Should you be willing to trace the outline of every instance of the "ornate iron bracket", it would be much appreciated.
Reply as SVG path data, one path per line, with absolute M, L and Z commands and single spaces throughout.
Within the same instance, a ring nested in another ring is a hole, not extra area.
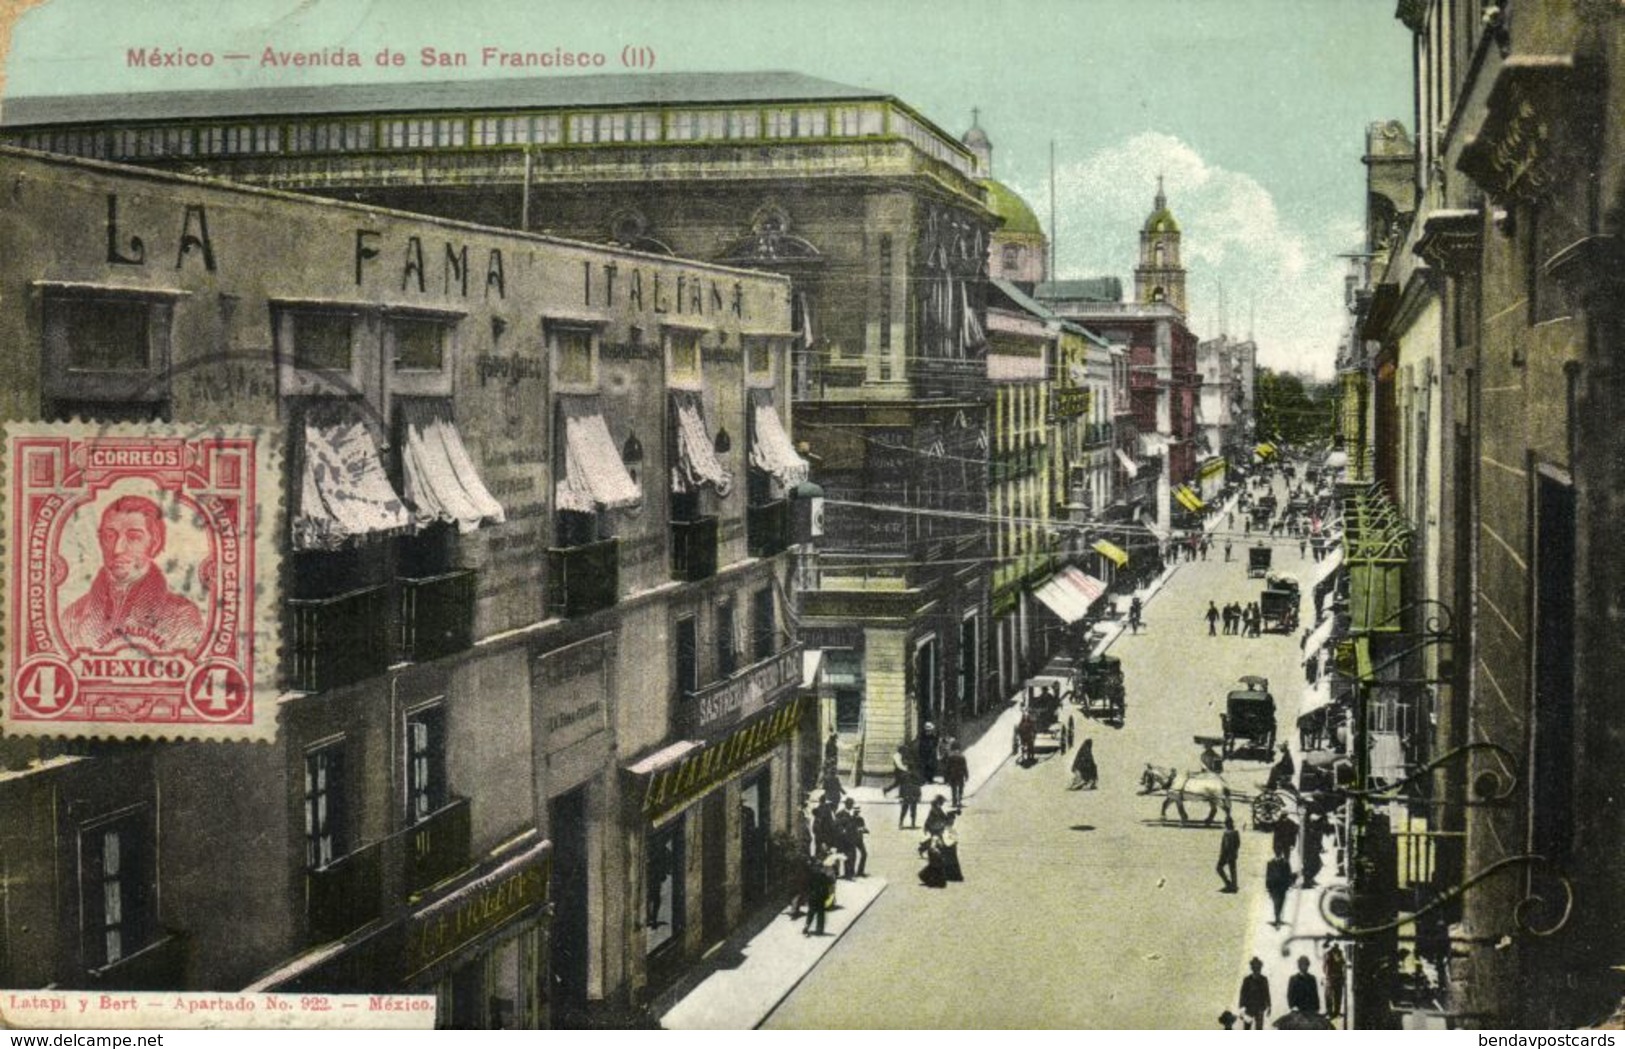
M 1509 801 L 1521 778 L 1518 760 L 1509 750 L 1495 743 L 1484 741 L 1475 741 L 1449 751 L 1434 759 L 1404 780 L 1378 788 L 1357 789 L 1346 788 L 1337 792 L 1343 796 L 1372 800 L 1393 800 L 1408 787 L 1421 783 L 1431 774 L 1476 750 L 1487 750 L 1495 753 L 1503 759 L 1513 771 L 1506 778 L 1494 769 L 1486 769 L 1473 781 L 1473 793 L 1476 800 L 1465 804 L 1472 805 L 1496 805 Z
M 1345 924 L 1328 909 L 1332 900 L 1344 898 L 1347 886 L 1330 887 L 1321 894 L 1317 903 L 1321 916 L 1337 936 L 1359 939 L 1393 931 L 1453 902 L 1478 884 L 1499 873 L 1519 867 L 1544 869 L 1562 890 L 1562 912 L 1552 924 L 1538 927 L 1531 922 L 1532 908 L 1550 905 L 1551 901 L 1531 890 L 1514 905 L 1512 917 L 1517 933 L 1537 937 L 1547 937 L 1555 934 L 1565 926 L 1572 912 L 1574 896 L 1572 884 L 1550 859 L 1536 854 L 1524 854 L 1499 860 L 1464 880 L 1461 884 L 1438 896 L 1423 907 L 1391 922 L 1364 928 Z M 1498 937 L 1484 941 L 1475 940 L 1466 942 L 1500 942 Z

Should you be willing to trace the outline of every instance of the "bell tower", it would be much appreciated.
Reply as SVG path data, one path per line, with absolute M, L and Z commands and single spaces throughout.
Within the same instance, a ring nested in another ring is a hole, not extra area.
M 1180 260 L 1180 227 L 1168 207 L 1162 178 L 1159 174 L 1153 210 L 1142 228 L 1140 236 L 1140 258 L 1135 270 L 1134 300 L 1139 304 L 1168 303 L 1184 314 L 1187 308 L 1185 282 L 1186 272 Z

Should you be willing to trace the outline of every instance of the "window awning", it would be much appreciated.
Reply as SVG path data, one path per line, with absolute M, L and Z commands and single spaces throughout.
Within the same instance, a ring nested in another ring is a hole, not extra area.
M 1074 566 L 1065 566 L 1055 577 L 1081 597 L 1090 608 L 1106 593 L 1106 584 L 1097 578 L 1086 573 Z
M 1332 700 L 1331 678 L 1329 674 L 1321 677 L 1315 685 L 1307 686 L 1302 693 L 1298 713 L 1298 719 L 1300 723 L 1307 719 L 1318 715 L 1330 705 Z
M 788 489 L 808 480 L 809 463 L 798 454 L 775 409 L 771 390 L 751 391 L 753 432 L 749 460 L 751 465 L 772 475 L 779 484 Z
M 1173 492 L 1174 496 L 1181 506 L 1193 513 L 1200 513 L 1206 505 L 1197 494 L 1187 486 L 1182 485 L 1176 487 Z
M 1150 457 L 1166 455 L 1169 445 L 1169 439 L 1164 435 L 1156 433 L 1144 433 L 1139 435 L 1139 445 L 1141 454 Z
M 1125 567 L 1129 562 L 1129 555 L 1124 550 L 1108 540 L 1101 539 L 1092 542 L 1092 549 L 1106 558 L 1119 568 Z
M 1139 470 L 1139 465 L 1121 449 L 1115 449 L 1115 453 L 1118 459 L 1120 464 L 1131 479 L 1137 477 Z
M 1328 611 L 1315 628 L 1304 644 L 1304 649 L 1306 660 L 1314 658 L 1317 652 L 1330 640 L 1332 631 L 1335 625 L 1336 617 Z
M 1078 592 L 1071 587 L 1057 574 L 1044 582 L 1034 592 L 1034 596 L 1048 607 L 1065 623 L 1069 625 L 1077 623 L 1087 615 L 1090 606 Z
M 443 407 L 432 402 L 403 400 L 398 402 L 404 414 L 406 435 L 403 456 L 404 493 L 420 523 L 441 522 L 455 523 L 462 534 L 474 531 L 484 520 L 499 524 L 505 520 L 505 510 L 489 493 L 468 453 L 458 430 Z
M 335 549 L 356 538 L 405 530 L 411 522 L 407 509 L 385 473 L 377 444 L 364 422 L 347 414 L 328 420 L 306 422 L 300 504 L 292 524 L 292 543 L 297 550 Z
M 1261 458 L 1268 459 L 1276 455 L 1276 449 L 1273 444 L 1266 442 L 1261 442 L 1255 448 L 1256 454 Z
M 671 395 L 676 434 L 676 458 L 671 470 L 673 491 L 680 494 L 692 492 L 708 485 L 714 488 L 719 496 L 727 496 L 732 489 L 732 475 L 720 462 L 704 421 L 700 394 L 690 391 L 673 391 Z
M 555 509 L 594 514 L 600 509 L 625 509 L 641 502 L 641 491 L 629 473 L 610 434 L 595 397 L 559 397 L 559 409 L 564 417 L 563 440 L 563 463 L 555 487 Z
M 967 355 L 985 347 L 987 343 L 986 336 L 973 308 L 965 283 L 961 281 L 956 284 L 957 291 L 962 303 L 963 314 L 962 341 L 962 349 Z

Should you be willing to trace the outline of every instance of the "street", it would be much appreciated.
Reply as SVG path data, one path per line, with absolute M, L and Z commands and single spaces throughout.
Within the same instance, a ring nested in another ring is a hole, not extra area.
M 1237 802 L 1234 816 L 1243 833 L 1239 894 L 1222 894 L 1215 869 L 1222 819 L 1202 827 L 1206 804 L 1188 803 L 1191 826 L 1159 821 L 1161 798 L 1137 794 L 1144 764 L 1197 769 L 1199 749 L 1192 736 L 1218 736 L 1225 694 L 1244 673 L 1268 677 L 1277 702 L 1278 739 L 1295 743 L 1295 711 L 1303 684 L 1297 633 L 1208 637 L 1207 601 L 1256 601 L 1264 580 L 1246 578 L 1246 546 L 1238 514 L 1233 561 L 1224 563 L 1222 528 L 1205 561 L 1181 562 L 1145 609 L 1145 628 L 1110 648 L 1124 662 L 1127 720 L 1121 729 L 1077 716 L 1077 740 L 1093 738 L 1101 776 L 1098 791 L 1068 792 L 1070 754 L 1042 756 L 1032 769 L 1008 761 L 968 804 L 958 826 L 966 881 L 931 890 L 918 884 L 917 832 L 897 832 L 894 806 L 870 806 L 870 868 L 893 885 L 766 1021 L 764 1027 L 968 1027 L 1213 1028 L 1225 1007 L 1234 1009 L 1236 990 L 1266 911 L 1262 872 L 1269 853 L 1269 835 L 1251 828 L 1248 802 Z M 1261 758 L 1227 763 L 1225 775 L 1233 791 L 1250 796 L 1262 786 L 1268 768 Z M 1303 576 L 1306 615 L 1310 561 L 1283 539 L 1275 547 L 1275 568 Z

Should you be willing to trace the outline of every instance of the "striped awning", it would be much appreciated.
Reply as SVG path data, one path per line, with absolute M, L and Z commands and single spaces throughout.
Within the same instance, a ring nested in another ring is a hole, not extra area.
M 1127 552 L 1108 540 L 1101 539 L 1092 542 L 1092 549 L 1106 558 L 1119 568 L 1125 567 L 1129 562 L 1129 556 Z
M 1261 442 L 1255 448 L 1256 454 L 1261 458 L 1267 459 L 1273 457 L 1277 454 L 1277 449 L 1272 443 L 1266 442 Z
M 406 437 L 402 454 L 405 495 L 420 524 L 438 522 L 454 523 L 462 534 L 474 531 L 484 522 L 504 523 L 505 510 L 486 488 L 449 413 L 438 403 L 405 399 L 398 401 L 405 420 Z
M 1205 508 L 1205 503 L 1196 492 L 1187 486 L 1182 485 L 1176 487 L 1173 491 L 1174 498 L 1186 509 L 1193 513 L 1201 513 Z
M 1106 586 L 1104 582 L 1074 566 L 1065 566 L 1055 577 L 1083 598 L 1090 607 L 1106 593 Z
M 1104 595 L 1107 586 L 1101 581 L 1072 566 L 1066 566 L 1052 576 L 1036 589 L 1033 594 L 1067 624 L 1073 624 L 1084 618 L 1095 603 Z

